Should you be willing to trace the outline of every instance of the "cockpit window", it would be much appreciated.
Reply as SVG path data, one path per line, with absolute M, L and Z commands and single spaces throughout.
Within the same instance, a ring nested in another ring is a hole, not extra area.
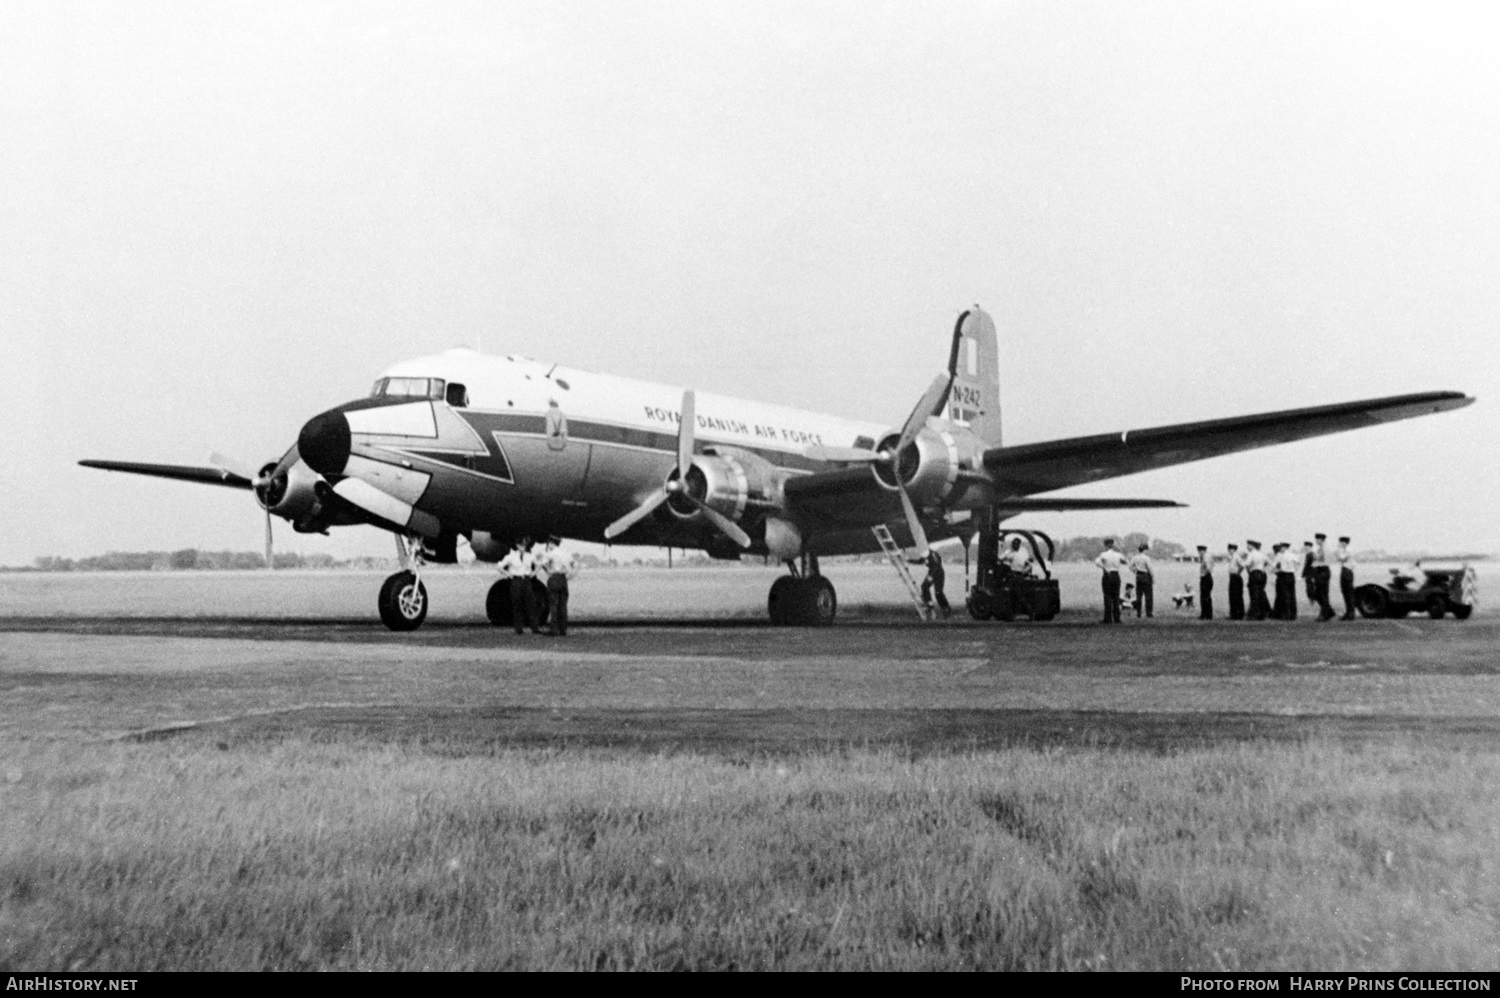
M 371 397 L 386 397 L 397 396 L 402 397 L 444 399 L 445 383 L 443 379 L 392 377 L 377 380 L 372 388 Z
M 466 408 L 469 404 L 468 395 L 465 385 L 457 383 L 449 383 L 446 390 L 446 401 L 450 406 L 458 408 Z

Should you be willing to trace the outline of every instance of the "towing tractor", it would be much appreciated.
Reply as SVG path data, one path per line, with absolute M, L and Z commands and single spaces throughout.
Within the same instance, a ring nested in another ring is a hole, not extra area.
M 977 571 L 974 583 L 970 586 L 966 603 L 973 619 L 1010 621 L 1020 616 L 1036 621 L 1052 620 L 1060 610 L 1060 583 L 1051 575 L 1050 565 L 1055 554 L 1055 545 L 1049 536 L 1039 531 L 1027 530 L 1001 530 L 981 525 L 978 535 Z M 1001 557 L 1012 539 L 1019 539 L 1031 555 L 1030 571 L 1026 574 L 1017 573 L 1001 561 Z
M 1391 579 L 1388 584 L 1370 583 L 1355 588 L 1355 605 L 1362 616 L 1369 618 L 1401 618 L 1413 612 L 1424 612 L 1433 619 L 1440 619 L 1448 613 L 1458 620 L 1465 620 L 1472 614 L 1477 598 L 1477 589 L 1474 568 L 1465 565 L 1431 568 L 1418 566 L 1414 571 L 1398 568 L 1391 568 Z

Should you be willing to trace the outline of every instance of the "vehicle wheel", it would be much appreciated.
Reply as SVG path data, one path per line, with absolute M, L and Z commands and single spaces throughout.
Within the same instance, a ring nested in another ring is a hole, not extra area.
M 973 619 L 982 621 L 993 618 L 993 598 L 987 590 L 976 587 L 970 591 L 966 603 L 967 609 Z
M 1455 604 L 1451 609 L 1456 620 L 1466 620 L 1471 616 L 1473 609 L 1473 605 L 1463 604 Z
M 1387 616 L 1389 612 L 1389 597 L 1385 590 L 1377 586 L 1365 586 L 1359 588 L 1355 594 L 1355 605 L 1361 615 L 1367 618 L 1378 618 Z
M 486 602 L 486 613 L 489 620 L 493 625 L 506 627 L 511 626 L 513 618 L 508 579 L 502 579 L 493 584 L 487 595 Z
M 1426 607 L 1429 617 L 1436 620 L 1442 618 L 1447 611 L 1447 601 L 1445 597 L 1436 594 L 1429 597 Z
M 411 571 L 401 571 L 387 578 L 381 588 L 378 600 L 378 609 L 383 623 L 392 631 L 411 631 L 419 627 L 425 619 L 428 607 L 426 588 Z
M 837 603 L 835 588 L 827 578 L 815 575 L 802 580 L 801 607 L 802 623 L 809 626 L 831 626 L 836 615 Z
M 791 576 L 786 575 L 776 578 L 770 589 L 768 599 L 768 612 L 771 623 L 777 626 L 792 624 L 792 607 L 795 602 L 794 593 L 797 580 Z

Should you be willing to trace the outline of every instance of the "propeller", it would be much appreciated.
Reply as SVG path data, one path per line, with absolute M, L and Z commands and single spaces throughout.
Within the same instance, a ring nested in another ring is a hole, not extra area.
M 954 377 L 952 373 L 938 375 L 930 385 L 903 424 L 895 442 L 892 446 L 878 450 L 863 448 L 814 445 L 805 450 L 806 455 L 816 460 L 850 463 L 878 463 L 888 466 L 900 497 L 908 528 L 914 541 L 916 557 L 925 558 L 928 552 L 928 542 L 919 517 L 902 481 L 899 465 L 899 457 L 916 439 L 929 417 L 940 413 L 947 400 Z
M 212 466 L 249 480 L 263 508 L 265 517 L 264 556 L 267 569 L 274 569 L 271 507 L 277 504 L 285 494 L 286 482 L 285 473 L 278 462 L 270 462 L 262 466 L 257 474 L 248 474 L 248 468 L 236 459 L 215 451 L 209 455 L 208 462 Z
M 692 493 L 688 478 L 693 465 L 695 412 L 695 393 L 690 389 L 684 392 L 681 408 L 676 467 L 661 488 L 634 509 L 610 524 L 604 531 L 604 537 L 608 540 L 615 538 L 652 513 L 664 503 L 675 498 L 688 502 L 722 533 L 744 549 L 752 545 L 749 536 L 731 519 L 714 509 Z

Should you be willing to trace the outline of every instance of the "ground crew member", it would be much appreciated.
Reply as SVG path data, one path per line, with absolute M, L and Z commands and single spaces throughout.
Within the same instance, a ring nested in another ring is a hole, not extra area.
M 1280 542 L 1277 546 L 1274 560 L 1276 571 L 1276 602 L 1273 614 L 1276 618 L 1291 621 L 1297 618 L 1296 578 L 1302 562 L 1301 556 L 1293 550 L 1290 542 Z
M 1355 618 L 1354 572 L 1352 555 L 1348 548 L 1350 537 L 1341 535 L 1333 558 L 1339 566 L 1341 594 L 1345 609 L 1342 619 L 1347 621 Z
M 536 609 L 531 584 L 537 566 L 530 552 L 530 539 L 522 536 L 498 566 L 501 574 L 509 579 L 513 627 L 517 635 L 522 634 L 527 626 L 535 633 L 542 633 L 536 621 Z
M 1137 618 L 1141 618 L 1143 609 L 1146 619 L 1153 616 L 1154 595 L 1153 590 L 1153 573 L 1151 561 L 1147 553 L 1149 544 L 1143 543 L 1139 545 L 1137 554 L 1130 559 L 1129 566 L 1135 577 L 1135 594 L 1133 605 Z
M 930 612 L 934 596 L 941 616 L 947 619 L 951 614 L 951 609 L 944 593 L 945 571 L 941 556 L 934 550 L 929 549 L 925 562 L 927 572 L 921 585 L 921 597 L 924 608 Z
M 1213 558 L 1208 553 L 1206 545 L 1198 545 L 1200 616 L 1200 620 L 1213 620 L 1212 590 L 1214 586 L 1212 570 L 1213 566 Z
M 1245 563 L 1250 602 L 1249 611 L 1249 619 L 1264 621 L 1267 616 L 1267 598 L 1266 589 L 1269 560 L 1261 548 L 1260 542 L 1248 539 Z
M 1122 554 L 1114 548 L 1114 538 L 1104 539 L 1105 550 L 1095 560 L 1095 564 L 1102 570 L 1101 583 L 1104 606 L 1103 624 L 1120 623 L 1120 596 L 1121 580 L 1120 573 L 1126 566 L 1126 561 Z
M 1304 541 L 1300 573 L 1303 579 L 1306 596 L 1310 604 L 1316 604 L 1315 564 L 1313 555 L 1314 545 L 1312 541 Z
M 1316 533 L 1311 557 L 1313 573 L 1314 597 L 1320 609 L 1318 620 L 1323 623 L 1336 616 L 1329 599 L 1331 576 L 1331 570 L 1328 564 L 1326 553 L 1326 533 Z
M 556 636 L 565 636 L 567 632 L 569 590 L 569 580 L 578 570 L 575 558 L 562 552 L 559 548 L 560 538 L 550 537 L 539 561 L 539 570 L 546 575 L 545 583 L 548 602 L 550 622 L 549 634 Z
M 1228 543 L 1227 548 L 1229 598 L 1229 616 L 1231 620 L 1242 620 L 1245 616 L 1244 577 L 1245 558 L 1238 550 L 1237 543 Z
M 1022 578 L 1030 577 L 1031 572 L 1032 556 L 1023 546 L 1021 537 L 1013 537 L 1009 548 L 1001 555 L 1000 564 L 1014 574 Z

